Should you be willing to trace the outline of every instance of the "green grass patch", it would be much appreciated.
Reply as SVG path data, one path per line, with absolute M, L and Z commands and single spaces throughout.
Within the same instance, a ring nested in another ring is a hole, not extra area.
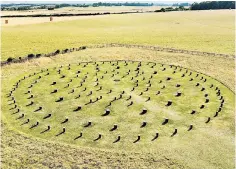
M 146 62 L 118 61 L 111 62 L 94 62 L 80 63 L 77 65 L 66 65 L 43 70 L 18 77 L 15 86 L 8 96 L 8 107 L 10 111 L 6 114 L 8 121 L 19 130 L 34 136 L 50 140 L 64 142 L 86 146 L 106 148 L 118 148 L 123 147 L 128 148 L 140 135 L 141 139 L 139 147 L 145 149 L 148 144 L 150 147 L 158 145 L 158 140 L 164 141 L 175 138 L 170 138 L 176 129 L 179 136 L 188 135 L 190 126 L 193 125 L 193 130 L 204 127 L 209 117 L 213 121 L 219 117 L 223 118 L 227 118 L 227 114 L 220 113 L 228 105 L 224 106 L 227 99 L 228 95 L 223 92 L 230 93 L 227 88 L 215 80 L 196 72 L 179 67 Z M 155 137 L 158 132 L 159 137 L 156 142 L 150 141 Z M 103 116 L 105 109 L 109 109 L 109 115 Z M 110 131 L 114 125 L 118 126 L 117 130 Z M 101 134 L 101 138 L 98 142 L 93 141 Z M 119 137 L 121 138 L 119 143 L 112 143 Z M 74 140 L 80 135 L 82 132 L 82 138 Z M 144 109 L 148 110 L 142 115 L 141 113 Z M 89 122 L 91 122 L 91 126 L 85 127 Z M 168 119 L 168 123 L 164 124 L 165 119 Z M 81 110 L 75 110 L 81 106 Z M 43 108 L 37 111 L 39 107 Z M 146 126 L 142 127 L 145 122 Z
M 144 134 L 147 138 L 141 137 L 141 141 L 135 144 L 132 142 L 137 138 L 136 134 L 126 139 L 121 136 L 121 141 L 115 144 L 111 143 L 115 140 L 118 133 L 114 133 L 113 137 L 104 137 L 100 140 L 96 142 L 92 141 L 97 135 L 81 139 L 74 142 L 73 137 L 67 134 L 56 137 L 56 134 L 63 130 L 58 122 L 58 128 L 50 139 L 47 135 L 44 139 L 39 133 L 46 128 L 42 127 L 38 130 L 30 130 L 28 125 L 23 128 L 19 126 L 21 121 L 14 120 L 22 114 L 13 116 L 9 110 L 11 108 L 8 104 L 6 96 L 18 80 L 24 76 L 48 69 L 57 78 L 61 77 L 54 72 L 63 64 L 63 70 L 73 77 L 78 64 L 83 61 L 95 61 L 123 59 L 126 60 L 140 60 L 144 63 L 150 61 L 162 63 L 170 70 L 168 64 L 178 65 L 202 72 L 223 82 L 232 89 L 234 88 L 233 73 L 234 65 L 231 59 L 217 57 L 193 56 L 185 54 L 172 54 L 168 53 L 137 49 L 115 48 L 105 48 L 101 49 L 90 49 L 49 58 L 40 58 L 23 63 L 6 66 L 2 68 L 2 116 L 4 124 L 2 133 L 3 147 L 3 164 L 6 168 L 11 165 L 14 168 L 24 167 L 47 168 L 50 166 L 59 167 L 88 167 L 92 168 L 97 167 L 105 168 L 110 167 L 118 167 L 127 168 L 127 167 L 150 168 L 233 168 L 234 148 L 234 94 L 223 85 L 213 79 L 203 75 L 208 78 L 207 84 L 211 82 L 219 85 L 226 100 L 222 114 L 206 125 L 205 123 L 205 117 L 202 113 L 203 121 L 197 118 L 193 119 L 199 127 L 189 132 L 186 131 L 187 127 L 181 123 L 177 123 L 180 127 L 176 136 L 170 137 L 176 125 L 175 121 L 170 121 L 170 127 L 166 126 L 168 130 L 154 142 L 150 141 L 154 136 L 154 128 L 159 126 L 161 121 L 157 125 L 150 115 L 154 114 L 158 117 L 162 117 L 156 113 L 148 114 L 146 121 L 153 125 L 153 127 L 147 125 L 146 131 L 150 134 Z M 130 120 L 132 116 L 128 116 L 127 120 L 139 129 L 142 121 Z M 26 80 L 23 86 L 27 87 L 40 75 L 36 75 Z M 43 85 L 43 81 L 51 83 L 53 81 L 42 78 L 42 86 L 48 91 L 50 86 Z M 103 108 L 101 112 L 93 111 L 94 117 L 100 118 L 104 110 Z M 26 99 L 22 107 L 31 102 L 25 98 L 19 96 L 18 99 L 22 101 Z M 69 63 L 73 68 L 71 74 L 65 69 Z M 150 112 L 160 104 L 161 105 L 167 102 L 161 102 L 153 104 L 158 105 L 150 108 Z M 174 78 L 179 78 L 181 83 L 188 84 L 179 75 Z M 187 111 L 187 109 L 195 105 L 185 105 L 183 111 Z M 164 76 L 172 76 L 171 71 L 168 73 L 162 72 Z M 39 103 L 44 102 L 50 109 L 50 104 L 42 100 L 38 100 Z M 92 73 L 95 69 L 87 67 L 88 72 Z M 104 130 L 108 133 L 107 129 L 110 129 L 109 122 Z M 145 103 L 146 96 L 141 99 L 141 104 Z M 83 128 L 83 124 L 88 120 L 80 122 L 79 126 Z M 149 75 L 153 71 L 143 70 Z M 139 107 L 135 107 L 138 115 L 140 110 Z M 40 82 L 31 89 L 36 88 L 40 86 Z M 193 87 L 186 85 L 187 89 L 191 89 Z M 104 129 L 95 128 L 98 132 Z M 48 93 L 44 93 L 41 88 L 42 94 L 51 95 Z M 62 84 L 59 87 L 63 87 L 68 83 Z M 64 92 L 66 96 L 69 91 L 65 90 Z M 173 107 L 169 107 L 174 111 L 178 112 Z M 43 120 L 40 115 L 44 114 L 39 114 L 39 120 Z M 173 97 L 171 89 L 169 95 Z M 32 112 L 25 111 L 33 116 Z M 65 112 L 66 117 L 70 112 Z M 185 118 L 185 113 L 180 115 Z M 83 145 L 83 140 L 88 143 Z M 69 138 L 72 142 L 66 142 Z M 80 133 L 80 130 L 71 132 L 76 132 Z M 136 97 L 137 101 L 141 96 Z M 96 125 L 101 124 L 100 120 Z M 196 100 L 198 105 L 200 100 Z M 200 91 L 196 90 L 194 94 Z M 46 126 L 51 123 L 45 123 Z M 56 70 L 52 69 L 57 66 Z M 210 111 L 205 114 L 209 115 Z M 67 79 L 67 83 L 71 79 Z M 96 84 L 92 82 L 92 86 Z M 212 95 L 216 95 L 213 91 Z M 59 95 L 54 99 L 58 99 Z M 46 116 L 48 112 L 44 112 Z M 118 111 L 115 115 L 119 115 Z M 157 66 L 158 69 L 162 67 Z

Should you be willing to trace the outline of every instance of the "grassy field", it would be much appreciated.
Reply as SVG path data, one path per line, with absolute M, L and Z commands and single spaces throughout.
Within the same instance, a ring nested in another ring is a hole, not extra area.
M 5 60 L 9 57 L 15 57 L 24 56 L 30 53 L 46 53 L 61 49 L 72 47 L 77 47 L 82 45 L 108 43 L 141 44 L 157 45 L 165 47 L 171 47 L 183 49 L 204 51 L 217 53 L 234 54 L 234 11 L 226 10 L 215 11 L 208 11 L 157 13 L 136 14 L 124 15 L 113 15 L 102 17 L 92 17 L 89 19 L 66 21 L 52 23 L 32 24 L 26 25 L 2 26 L 2 60 Z M 23 22 L 27 23 L 27 19 Z
M 234 146 L 234 94 L 221 85 L 227 105 L 223 110 L 222 115 L 218 118 L 212 121 L 207 126 L 203 123 L 191 132 L 185 134 L 180 133 L 172 139 L 166 138 L 162 138 L 153 144 L 146 142 L 141 142 L 137 144 L 140 146 L 132 146 L 130 151 L 125 151 L 119 150 L 119 145 L 113 145 L 101 144 L 91 145 L 84 149 L 79 141 L 75 144 L 80 147 L 74 147 L 54 140 L 50 141 L 43 140 L 32 137 L 32 133 L 21 133 L 25 129 L 16 127 L 12 128 L 10 124 L 12 118 L 7 103 L 7 99 L 3 96 L 3 110 L 4 114 L 3 119 L 6 123 L 2 127 L 8 131 L 3 133 L 3 142 L 6 144 L 4 157 L 6 166 L 10 165 L 25 166 L 45 167 L 49 165 L 69 167 L 67 166 L 103 167 L 113 167 L 130 168 L 134 167 L 145 168 L 145 167 L 154 168 L 158 167 L 163 168 L 196 168 L 196 166 L 203 168 L 233 168 Z M 48 68 L 56 66 L 65 65 L 72 63 L 79 63 L 80 61 L 111 60 L 121 59 L 150 60 L 163 63 L 178 65 L 200 71 L 218 79 L 222 76 L 222 72 L 214 71 L 217 66 L 219 70 L 224 68 L 225 74 L 230 79 L 225 79 L 224 83 L 234 89 L 233 73 L 234 65 L 232 60 L 221 58 L 216 58 L 199 56 L 199 57 L 180 54 L 172 54 L 160 52 L 148 51 L 144 51 L 140 49 L 108 48 L 104 49 L 90 49 L 83 51 L 73 53 L 50 58 L 42 58 L 22 64 L 17 64 L 5 67 L 2 71 L 3 75 L 2 84 L 3 87 L 2 96 L 8 93 L 12 86 L 18 79 L 24 75 L 38 71 L 44 68 Z M 47 156 L 53 156 L 47 161 L 45 156 L 38 154 L 40 152 Z M 23 152 L 22 156 L 18 154 L 13 155 L 13 150 L 19 152 Z M 12 156 L 19 161 L 10 161 Z M 27 160 L 28 156 L 33 156 L 33 160 Z M 87 155 L 84 157 L 77 155 L 81 153 Z M 151 148 L 141 148 L 147 145 Z M 11 133 L 17 133 L 20 131 L 21 135 Z M 90 149 L 89 147 L 98 147 L 94 149 Z M 25 140 L 23 144 L 20 140 Z M 46 152 L 46 147 L 50 149 Z M 96 155 L 92 152 L 96 150 Z M 60 157 L 58 161 L 56 157 Z M 79 163 L 75 161 L 79 159 Z M 195 63 L 198 59 L 198 64 Z M 154 149 L 151 147 L 156 146 Z
M 113 148 L 132 148 L 133 141 L 137 139 L 138 135 L 141 135 L 144 151 L 151 151 L 145 147 L 147 143 L 152 150 L 161 142 L 156 145 L 151 142 L 152 138 L 159 132 L 161 140 L 166 143 L 176 127 L 180 136 L 187 135 L 189 126 L 192 125 L 196 128 L 201 127 L 208 117 L 213 117 L 219 108 L 220 101 L 215 93 L 215 87 L 222 88 L 223 86 L 214 80 L 191 70 L 165 65 L 144 62 L 129 62 L 121 61 L 119 62 L 107 62 L 85 63 L 48 69 L 37 72 L 33 76 L 24 75 L 25 79 L 19 78 L 15 81 L 21 80 L 18 87 L 12 96 L 9 97 L 8 106 L 11 112 L 7 118 L 15 127 L 24 132 L 39 137 L 50 140 L 56 140 L 73 144 L 77 144 L 85 146 L 97 147 L 101 146 Z M 121 137 L 121 142 L 117 145 L 111 144 L 117 137 Z M 101 133 L 102 137 L 98 145 L 93 142 Z M 114 132 L 109 131 L 114 125 L 119 128 Z M 141 63 L 140 72 L 136 71 L 137 66 Z M 169 120 L 167 125 L 160 125 L 167 119 Z M 39 125 L 32 129 L 30 128 L 38 121 Z M 196 117 L 190 114 L 193 110 L 196 111 Z M 65 126 L 65 130 L 61 136 L 58 135 Z M 144 114 L 140 115 L 144 108 L 148 111 Z M 75 140 L 79 135 L 83 137 L 79 141 Z M 12 109 L 15 105 L 19 105 L 19 113 L 17 108 Z M 35 112 L 42 105 L 42 110 Z M 90 122 L 92 126 L 84 127 Z M 201 110 L 201 105 L 207 106 Z M 79 105 L 82 110 L 76 110 Z M 166 106 L 168 102 L 173 105 Z M 103 117 L 104 112 L 109 113 Z M 213 83 L 216 86 L 210 88 Z M 12 97 L 17 103 L 13 103 Z M 177 83 L 182 86 L 176 87 Z M 31 93 L 24 94 L 29 90 Z M 52 85 L 52 81 L 57 83 Z M 176 96 L 179 91 L 180 95 Z M 208 93 L 207 97 L 203 96 Z M 153 74 L 156 70 L 157 74 Z M 199 87 L 195 85 L 199 83 Z
M 140 49 L 116 47 L 109 47 L 105 48 L 90 48 L 81 51 L 49 57 L 43 57 L 22 63 L 18 63 L 2 67 L 2 97 L 2 128 L 1 132 L 2 140 L 2 168 L 161 168 L 186 169 L 190 168 L 221 169 L 227 169 L 234 168 L 234 134 L 235 130 L 234 121 L 235 96 L 233 92 L 235 87 L 234 74 L 235 67 L 233 59 L 223 57 L 197 56 Z M 146 14 L 115 15 L 59 22 L 34 24 L 30 21 L 25 20 L 26 25 L 10 25 L 2 26 L 2 61 L 10 57 L 17 57 L 31 53 L 45 53 L 66 48 L 105 43 L 144 44 L 220 53 L 234 54 L 234 11 L 219 10 L 220 11 L 181 12 Z M 131 60 L 142 61 L 138 89 L 131 93 L 134 82 L 128 79 L 135 74 L 138 63 L 127 65 L 131 72 L 131 76 L 118 84 L 110 76 L 115 72 L 120 72 L 114 76 L 120 79 L 127 71 L 123 62 L 119 63 L 120 68 L 112 72 L 115 66 L 98 61 L 115 60 Z M 94 87 L 96 78 L 94 77 L 96 65 L 90 64 L 84 68 L 84 64 L 75 66 L 81 62 L 90 62 L 90 61 L 99 63 L 100 70 L 98 77 L 104 75 L 104 79 L 99 79 L 99 85 L 103 85 L 103 90 L 93 92 L 92 100 L 103 94 L 104 100 L 88 107 L 84 110 L 84 105 L 89 99 L 88 94 L 90 90 L 95 91 L 98 87 Z M 12 114 L 18 109 L 11 109 L 15 104 L 10 101 L 11 97 L 6 97 L 17 81 L 25 76 L 43 70 L 48 69 L 49 75 L 45 77 L 46 71 L 23 80 L 14 93 L 16 103 L 20 109 L 20 113 Z M 166 70 L 159 64 L 154 68 L 158 72 L 156 78 L 154 75 L 149 93 L 140 94 L 146 87 L 147 80 L 153 73 L 153 69 L 144 63 L 150 62 L 163 63 Z M 124 98 L 111 105 L 111 115 L 102 117 L 105 107 L 109 101 L 120 94 L 122 90 L 125 90 Z M 222 110 L 217 117 L 213 117 L 220 103 L 215 90 L 210 88 L 211 84 L 218 86 L 225 101 Z M 180 67 L 174 75 L 174 67 L 170 69 L 169 65 L 181 66 L 192 70 L 192 76 L 181 77 Z M 84 77 L 88 71 L 88 81 L 85 82 L 83 88 L 76 88 L 81 83 L 81 78 L 74 78 L 77 70 L 81 70 L 80 77 Z M 43 76 L 33 85 L 32 92 L 35 98 L 27 99 L 31 94 L 24 94 L 28 88 L 39 76 Z M 133 107 L 127 108 L 127 98 L 131 95 L 134 103 Z M 82 126 L 89 121 L 93 122 L 92 127 L 84 129 Z M 109 129 L 117 123 L 119 129 L 111 133 Z M 75 112 L 72 110 L 82 103 L 82 111 Z M 148 112 L 144 115 L 139 115 L 141 108 L 147 108 Z M 164 106 L 169 99 L 173 100 L 173 105 L 169 107 Z M 205 103 L 204 94 L 209 94 L 210 103 Z M 169 124 L 161 125 L 164 118 L 170 118 Z M 173 95 L 179 90 L 184 94 L 177 98 Z M 40 134 L 48 125 L 52 127 L 50 131 Z M 56 136 L 65 126 L 67 131 L 60 136 Z M 120 142 L 112 143 L 118 135 L 122 136 Z M 139 128 L 143 121 L 149 122 L 145 128 Z M 28 128 L 39 120 L 39 125 L 33 129 Z M 43 111 L 33 112 L 38 106 L 43 106 Z M 174 137 L 170 137 L 176 127 L 179 131 Z M 151 141 L 157 131 L 160 135 L 155 141 Z M 65 100 L 59 103 L 55 102 L 58 98 L 63 96 Z M 83 131 L 83 137 L 76 140 L 73 139 Z M 155 95 L 156 90 L 160 90 L 164 94 L 159 96 Z M 198 110 L 194 116 L 188 113 L 194 109 Z M 52 113 L 52 118 L 43 119 L 48 113 Z M 102 138 L 97 141 L 93 141 L 101 132 Z M 21 125 L 28 117 L 30 120 L 29 124 Z M 195 127 L 190 131 L 186 131 L 191 123 Z M 109 95 L 105 93 L 111 88 L 115 91 Z M 59 124 L 66 118 L 70 119 L 66 124 Z M 141 135 L 141 141 L 134 143 L 138 135 Z M 16 120 L 22 113 L 26 114 L 24 118 Z M 80 100 L 75 99 L 78 93 L 82 94 Z M 175 84 L 180 83 L 182 88 L 176 89 Z M 49 94 L 55 89 L 60 91 L 55 94 Z M 69 82 L 73 78 L 69 88 L 64 88 Z M 198 107 L 203 104 L 207 105 L 203 110 Z M 207 79 L 205 83 L 200 80 L 201 76 Z M 49 86 L 54 81 L 58 82 L 56 86 Z M 166 77 L 173 77 L 169 82 L 165 81 Z M 60 76 L 56 71 L 62 66 Z M 207 125 L 205 121 L 211 116 L 211 120 Z M 35 101 L 32 106 L 27 106 L 31 101 Z M 146 102 L 147 96 L 151 96 L 151 100 Z M 200 85 L 198 89 L 195 85 L 198 81 Z M 160 88 L 165 84 L 167 90 Z M 204 74 L 196 77 L 197 72 Z M 89 88 L 83 93 L 84 86 Z M 76 93 L 69 94 L 74 88 Z M 204 91 L 200 91 L 202 87 L 206 87 Z M 60 80 L 61 75 L 67 76 Z M 141 80 L 145 77 L 145 84 Z M 67 65 L 71 64 L 69 71 Z M 194 81 L 188 81 L 192 77 Z M 108 75 L 104 74 L 108 70 Z

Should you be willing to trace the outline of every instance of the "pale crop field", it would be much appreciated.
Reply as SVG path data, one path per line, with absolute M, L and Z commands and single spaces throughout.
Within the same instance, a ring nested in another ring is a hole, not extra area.
M 234 59 L 225 57 L 201 56 L 163 52 L 144 49 L 117 47 L 107 47 L 103 48 L 89 48 L 80 51 L 49 57 L 42 57 L 22 63 L 16 63 L 2 67 L 2 106 L 2 159 L 3 168 L 123 168 L 223 168 L 227 169 L 234 168 L 234 110 L 235 106 L 234 79 Z M 115 43 L 151 45 L 219 53 L 233 54 L 234 29 L 233 22 L 234 14 L 230 11 L 220 11 L 182 12 L 143 14 L 115 15 L 67 21 L 34 24 L 30 23 L 23 25 L 8 25 L 2 27 L 2 61 L 10 57 L 24 56 L 30 53 L 46 53 L 62 49 L 86 45 Z M 148 112 L 141 113 L 144 107 Z M 41 105 L 42 109 L 35 112 Z M 164 124 L 165 119 L 170 120 Z M 171 100 L 173 104 L 167 104 Z M 181 95 L 176 96 L 179 91 Z M 191 114 L 192 110 L 197 111 Z M 113 128 L 117 124 L 117 129 Z M 129 106 L 132 100 L 133 104 Z
M 156 45 L 164 47 L 171 47 L 183 49 L 204 51 L 209 52 L 230 54 L 234 54 L 234 23 L 234 11 L 226 10 L 219 11 L 183 12 L 156 13 L 121 15 L 111 15 L 104 17 L 92 17 L 88 19 L 59 22 L 53 23 L 32 24 L 26 25 L 2 26 L 2 60 L 5 60 L 9 57 L 16 57 L 24 56 L 30 53 L 46 53 L 61 49 L 81 46 L 91 44 L 117 43 L 130 44 L 143 44 Z
M 27 18 L 23 17 L 18 18 L 14 17 L 7 17 L 5 18 L 1 18 L 1 24 L 7 27 L 14 26 L 24 25 L 35 24 L 39 24 L 52 22 L 50 20 L 50 17 L 31 17 Z M 101 15 L 99 16 L 83 16 L 65 17 L 53 17 L 53 23 L 58 22 L 64 21 L 79 20 L 85 20 L 92 19 L 94 17 L 99 18 L 103 17 L 107 17 L 107 15 Z M 8 20 L 8 24 L 5 24 L 5 20 Z
M 43 9 L 39 9 L 24 11 L 2 11 L 2 16 L 17 15 L 26 15 L 45 14 L 67 14 L 65 13 L 70 14 L 89 13 L 97 13 L 110 12 L 114 13 L 121 12 L 134 12 L 138 11 L 142 12 L 149 11 L 154 11 L 159 9 L 169 7 L 167 6 L 161 6 L 163 7 L 157 6 L 151 6 L 147 7 L 141 6 L 139 7 L 135 6 L 131 7 L 127 6 L 122 6 L 118 7 L 88 7 L 84 8 L 80 7 L 70 7 L 58 8 L 53 10 Z

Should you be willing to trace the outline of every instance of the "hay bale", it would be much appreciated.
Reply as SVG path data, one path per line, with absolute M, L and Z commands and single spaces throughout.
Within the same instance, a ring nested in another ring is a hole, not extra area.
M 42 56 L 41 54 L 36 54 L 36 58 L 38 58 Z
M 58 50 L 57 50 L 53 53 L 58 54 L 60 53 L 60 52 L 59 48 Z
M 31 59 L 36 56 L 33 54 L 28 54 L 27 58 L 28 56 L 28 59 Z
M 7 62 L 12 62 L 14 59 L 15 58 L 9 57 L 7 60 Z

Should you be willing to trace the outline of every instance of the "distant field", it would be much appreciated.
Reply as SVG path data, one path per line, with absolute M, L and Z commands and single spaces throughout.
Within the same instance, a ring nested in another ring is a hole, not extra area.
M 69 7 L 59 8 L 52 10 L 44 9 L 40 9 L 24 11 L 2 11 L 2 16 L 9 15 L 25 15 L 44 14 L 64 14 L 68 13 L 72 14 L 85 13 L 93 13 L 112 12 L 114 13 L 119 12 L 134 12 L 138 11 L 142 12 L 149 11 L 154 11 L 163 8 L 167 7 L 165 6 L 151 6 L 147 7 L 141 6 L 139 7 L 135 6 L 131 7 L 127 6 L 123 6 L 119 7 L 89 7 L 85 8 L 79 7 Z
M 2 26 L 2 60 L 5 60 L 9 57 L 17 57 L 26 55 L 30 53 L 44 53 L 51 52 L 57 49 L 62 49 L 72 47 L 77 47 L 82 45 L 108 43 L 142 44 L 156 45 L 166 47 L 171 47 L 183 49 L 204 51 L 209 52 L 230 54 L 234 54 L 234 11 L 226 10 L 219 10 L 215 11 L 205 11 L 158 13 L 118 15 L 112 15 L 67 21 L 36 24 L 32 24 L 31 18 L 28 18 L 23 21 L 25 25 Z M 11 24 L 11 19 L 9 21 Z
M 39 24 L 46 23 L 50 23 L 50 17 L 18 17 L 20 18 L 14 17 L 10 17 L 12 18 L 7 17 L 5 18 L 1 18 L 1 24 L 7 27 L 23 25 Z M 53 23 L 58 22 L 65 21 L 82 20 L 89 20 L 94 18 L 95 17 L 98 19 L 99 18 L 108 17 L 108 15 L 96 15 L 98 16 L 75 16 L 71 17 L 66 16 L 62 17 L 53 17 Z M 5 21 L 6 20 L 8 20 L 8 24 L 6 26 Z

